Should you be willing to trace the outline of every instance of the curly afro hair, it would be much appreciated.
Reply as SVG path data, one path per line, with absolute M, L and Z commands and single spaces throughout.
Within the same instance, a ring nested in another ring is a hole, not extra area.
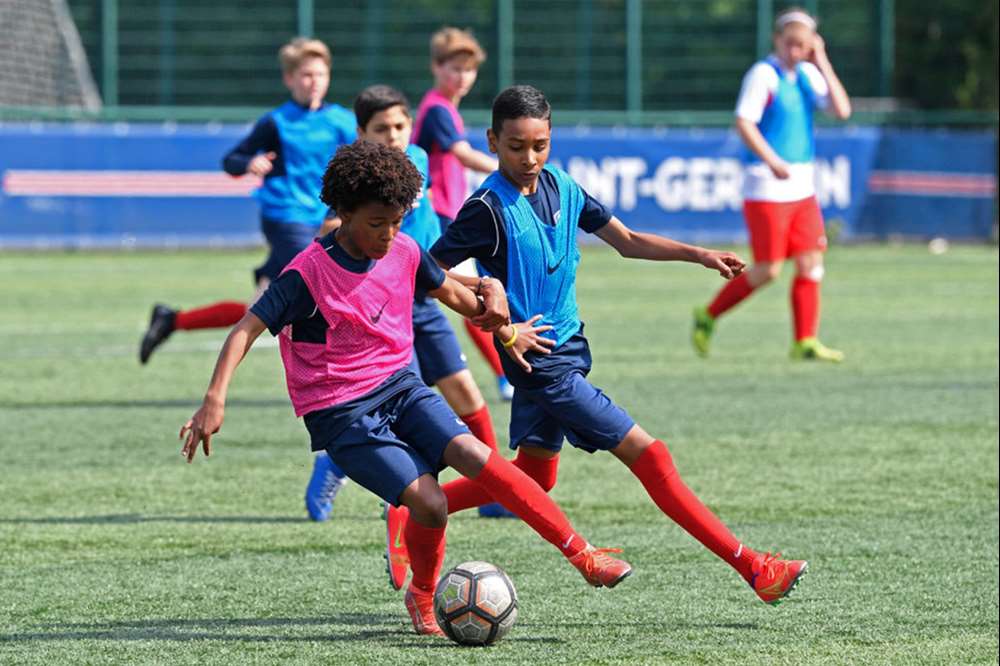
M 368 141 L 358 141 L 352 144 L 341 146 L 329 163 L 324 175 L 320 199 L 334 210 L 353 211 L 365 204 L 375 202 L 408 211 L 422 188 L 423 178 L 409 158 L 401 151 Z

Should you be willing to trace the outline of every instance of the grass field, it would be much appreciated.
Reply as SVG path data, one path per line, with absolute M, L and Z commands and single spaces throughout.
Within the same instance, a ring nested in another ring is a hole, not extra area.
M 0 254 L 4 290 L 0 344 L 0 663 L 153 663 L 175 664 L 312 663 L 433 664 L 688 663 L 996 663 L 998 650 L 998 259 L 996 248 L 964 247 L 933 257 L 922 246 L 836 248 L 829 254 L 823 338 L 849 354 L 840 368 L 788 362 L 787 277 L 721 322 L 710 361 L 695 359 L 687 342 L 691 306 L 707 299 L 720 281 L 699 267 L 624 261 L 602 249 L 585 249 L 578 294 L 596 362 L 592 378 L 649 430 L 666 440 L 685 479 L 750 545 L 810 560 L 810 575 L 778 609 L 762 605 L 738 576 L 657 512 L 633 477 L 610 456 L 567 450 L 554 496 L 595 544 L 623 547 L 636 575 L 614 590 L 590 589 L 556 551 L 520 523 L 457 515 L 451 521 L 446 566 L 470 559 L 489 559 L 509 572 L 520 593 L 521 618 L 507 639 L 491 649 L 465 649 L 411 633 L 401 596 L 389 589 L 382 569 L 383 530 L 374 496 L 354 485 L 343 490 L 329 524 L 307 522 L 300 497 L 311 465 L 305 429 L 291 415 L 275 346 L 269 337 L 251 353 L 234 380 L 226 422 L 211 458 L 182 465 L 176 433 L 199 403 L 224 332 L 177 334 L 142 368 L 135 352 L 152 301 L 189 305 L 249 295 L 249 271 L 262 253 Z M 477 357 L 472 366 L 490 400 L 501 441 L 506 439 L 507 412 Z

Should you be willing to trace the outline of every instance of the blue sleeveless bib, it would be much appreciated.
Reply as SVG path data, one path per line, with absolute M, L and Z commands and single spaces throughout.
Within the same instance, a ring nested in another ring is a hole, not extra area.
M 544 169 L 554 176 L 558 186 L 560 206 L 559 218 L 554 225 L 541 221 L 531 205 L 518 189 L 498 172 L 494 172 L 482 185 L 496 194 L 501 203 L 500 213 L 505 227 L 507 242 L 507 295 L 513 322 L 525 321 L 537 314 L 544 315 L 540 323 L 555 327 L 543 335 L 554 340 L 559 347 L 580 329 L 575 291 L 576 272 L 580 259 L 576 238 L 579 218 L 585 201 L 581 188 L 562 170 L 546 165 Z

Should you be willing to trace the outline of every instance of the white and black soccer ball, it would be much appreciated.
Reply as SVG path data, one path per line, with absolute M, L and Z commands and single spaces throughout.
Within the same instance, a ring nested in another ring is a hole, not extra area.
M 449 638 L 458 644 L 472 646 L 490 645 L 505 636 L 516 621 L 518 604 L 515 588 L 506 573 L 494 565 L 479 561 L 464 562 L 449 571 L 440 578 L 435 591 L 434 608 L 437 621 Z

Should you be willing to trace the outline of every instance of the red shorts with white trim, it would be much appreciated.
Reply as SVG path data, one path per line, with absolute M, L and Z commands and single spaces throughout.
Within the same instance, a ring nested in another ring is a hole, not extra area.
M 748 230 L 754 261 L 778 261 L 810 251 L 825 251 L 827 244 L 822 215 L 815 195 L 802 200 L 791 202 L 744 201 L 744 215 Z

